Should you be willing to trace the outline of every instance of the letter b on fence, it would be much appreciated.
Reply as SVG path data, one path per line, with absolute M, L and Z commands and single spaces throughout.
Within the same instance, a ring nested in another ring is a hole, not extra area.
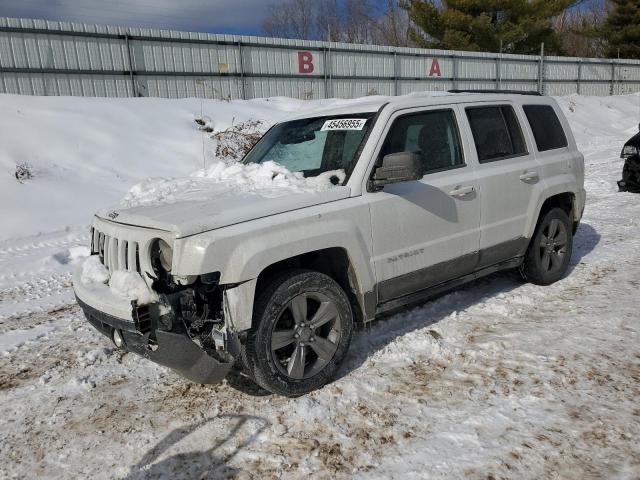
M 299 51 L 298 54 L 298 61 L 299 73 L 304 74 L 309 74 L 313 73 L 314 69 L 313 60 L 313 56 L 311 52 L 305 51 Z

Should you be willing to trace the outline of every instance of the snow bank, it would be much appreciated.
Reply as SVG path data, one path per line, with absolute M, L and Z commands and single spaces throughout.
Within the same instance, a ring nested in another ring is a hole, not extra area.
M 618 161 L 620 152 L 624 143 L 630 137 L 638 132 L 638 124 L 640 120 L 640 94 L 602 97 L 591 97 L 576 95 L 572 95 L 556 98 L 568 120 L 579 148 L 584 153 L 591 155 L 607 153 L 608 159 Z M 611 148 L 614 142 L 616 147 Z M 612 158 L 609 153 L 613 154 Z
M 96 211 L 106 206 L 118 203 L 131 187 L 149 177 L 168 177 L 187 176 L 198 169 L 206 168 L 212 164 L 215 144 L 208 133 L 198 130 L 194 118 L 205 114 L 212 118 L 211 126 L 217 130 L 229 128 L 233 123 L 251 119 L 264 120 L 265 128 L 292 112 L 312 107 L 302 101 L 289 99 L 274 99 L 230 102 L 194 99 L 174 100 L 149 98 L 139 99 L 121 99 L 0 95 L 0 199 L 3 223 L 0 240 L 50 232 L 69 226 L 87 225 Z M 20 182 L 15 178 L 16 166 L 24 163 L 29 164 L 33 177 Z
M 158 301 L 158 297 L 154 292 L 150 290 L 145 282 L 139 274 L 135 272 L 121 271 L 115 271 L 111 276 L 109 283 L 110 290 L 113 294 L 127 299 L 132 301 L 137 300 L 139 305 L 144 305 Z

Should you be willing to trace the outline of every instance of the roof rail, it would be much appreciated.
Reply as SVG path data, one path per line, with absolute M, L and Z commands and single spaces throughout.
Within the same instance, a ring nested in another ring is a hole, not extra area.
M 542 96 L 542 94 L 536 91 L 530 91 L 508 90 L 499 90 L 481 89 L 475 90 L 457 89 L 448 90 L 448 93 L 471 93 L 494 94 L 514 94 L 523 95 Z

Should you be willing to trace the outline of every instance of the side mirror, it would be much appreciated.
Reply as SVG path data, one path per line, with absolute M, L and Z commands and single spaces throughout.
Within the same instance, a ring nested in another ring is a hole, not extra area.
M 398 152 L 400 153 L 389 154 L 383 157 L 382 166 L 376 168 L 373 177 L 372 184 L 375 189 L 381 189 L 384 185 L 402 182 L 418 180 L 424 177 L 421 158 L 418 154 L 411 152 Z

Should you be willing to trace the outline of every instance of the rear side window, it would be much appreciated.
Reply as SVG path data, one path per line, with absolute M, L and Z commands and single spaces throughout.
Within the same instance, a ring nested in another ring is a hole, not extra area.
M 547 105 L 525 105 L 523 108 L 533 133 L 538 151 L 542 152 L 555 149 L 567 147 L 567 139 L 561 124 L 553 108 Z
M 505 104 L 505 106 L 471 107 L 466 109 L 480 163 L 484 163 L 527 154 L 527 150 L 519 123 L 512 107 Z
M 402 152 L 414 152 L 421 156 L 424 173 L 444 170 L 463 166 L 464 162 L 459 134 L 454 112 L 450 110 L 441 110 L 405 115 L 395 120 L 388 134 L 382 149 L 380 161 L 384 155 Z

